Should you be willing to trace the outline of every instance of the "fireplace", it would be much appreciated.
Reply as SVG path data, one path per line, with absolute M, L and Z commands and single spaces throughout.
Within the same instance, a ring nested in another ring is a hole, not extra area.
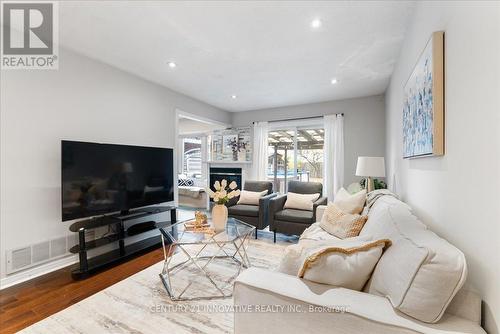
M 235 180 L 238 186 L 237 189 L 242 189 L 242 168 L 236 168 L 214 167 L 210 167 L 209 173 L 210 175 L 209 180 L 210 178 L 210 189 L 215 190 L 213 186 L 216 181 L 222 181 L 223 179 L 227 180 L 228 184 Z

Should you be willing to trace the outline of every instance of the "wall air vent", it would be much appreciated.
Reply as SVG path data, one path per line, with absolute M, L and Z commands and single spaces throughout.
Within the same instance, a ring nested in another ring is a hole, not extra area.
M 35 263 L 46 261 L 50 258 L 50 242 L 46 241 L 45 242 L 34 244 L 32 246 L 32 262 Z
M 60 258 L 69 254 L 68 247 L 72 238 L 74 241 L 74 234 L 70 236 L 64 236 L 41 242 L 36 243 L 25 247 L 6 251 L 6 260 L 7 266 L 6 270 L 7 274 L 11 274 L 21 270 L 27 269 L 34 266 L 39 265 L 54 259 Z
M 61 238 L 52 239 L 50 242 L 50 256 L 51 258 L 58 257 L 63 255 L 67 252 L 66 237 L 59 237 Z
M 26 247 L 24 248 L 18 249 L 10 251 L 10 258 L 9 260 L 9 255 L 7 261 L 8 267 L 10 267 L 12 272 L 28 266 L 31 265 L 31 247 Z

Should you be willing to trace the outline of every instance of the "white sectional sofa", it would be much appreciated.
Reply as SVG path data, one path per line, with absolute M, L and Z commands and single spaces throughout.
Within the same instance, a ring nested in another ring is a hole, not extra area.
M 466 263 L 462 252 L 432 232 L 413 215 L 408 205 L 391 196 L 379 197 L 368 213 L 369 218 L 360 235 L 373 237 L 374 239 L 389 238 L 393 244 L 385 251 L 373 272 L 370 280 L 361 292 L 312 282 L 279 272 L 255 268 L 244 271 L 237 279 L 234 286 L 234 333 L 239 334 L 252 334 L 264 331 L 268 333 L 447 333 L 486 333 L 481 327 L 481 299 L 473 293 L 462 289 L 467 273 Z M 335 238 L 322 230 L 316 222 L 300 238 L 319 240 Z M 318 207 L 317 217 L 320 221 L 325 207 Z M 243 312 L 249 306 L 253 307 L 252 312 Z
M 207 209 L 208 197 L 205 188 L 193 186 L 178 186 L 179 202 L 179 206 L 185 206 L 194 208 Z

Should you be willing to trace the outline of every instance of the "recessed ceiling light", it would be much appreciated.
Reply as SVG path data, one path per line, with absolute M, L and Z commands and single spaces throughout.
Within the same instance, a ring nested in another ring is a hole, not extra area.
M 315 29 L 319 28 L 322 24 L 322 21 L 321 20 L 317 18 L 318 19 L 314 19 L 311 23 L 311 27 Z
M 332 78 L 331 80 L 331 84 L 334 85 L 338 83 L 338 80 L 336 78 Z
M 238 97 L 235 95 L 231 95 L 232 100 L 233 99 L 236 99 Z
M 167 63 L 170 68 L 175 68 L 177 66 L 175 62 L 169 62 Z

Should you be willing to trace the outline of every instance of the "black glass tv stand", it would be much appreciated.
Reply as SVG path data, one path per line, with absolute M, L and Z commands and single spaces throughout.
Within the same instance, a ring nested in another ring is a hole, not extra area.
M 176 216 L 176 206 L 151 206 L 127 212 L 91 218 L 73 223 L 69 228 L 72 232 L 78 233 L 79 243 L 70 249 L 70 252 L 79 254 L 79 263 L 77 268 L 72 271 L 72 278 L 79 279 L 85 278 L 106 268 L 122 262 L 153 249 L 161 246 L 161 239 L 160 234 L 156 235 L 125 245 L 125 240 L 129 237 L 134 236 L 169 225 L 177 221 Z M 133 234 L 125 230 L 125 222 L 136 219 L 154 215 L 170 210 L 170 221 L 156 222 L 158 221 L 139 222 L 131 226 L 143 224 L 145 229 L 135 229 Z M 105 226 L 116 226 L 110 230 L 117 231 L 97 239 L 87 241 L 85 235 L 87 230 L 98 228 Z M 119 247 L 108 252 L 92 257 L 88 258 L 88 250 L 97 248 L 117 242 Z

